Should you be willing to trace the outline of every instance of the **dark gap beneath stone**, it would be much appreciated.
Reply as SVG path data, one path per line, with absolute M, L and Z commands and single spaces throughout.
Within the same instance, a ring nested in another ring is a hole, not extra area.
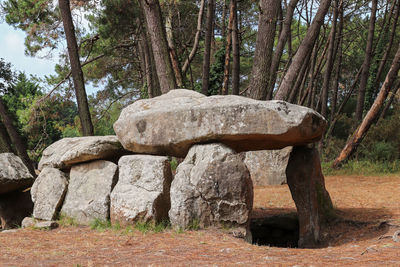
M 281 247 L 294 248 L 298 247 L 299 233 L 299 225 L 298 218 L 297 214 L 294 214 L 283 214 L 251 219 L 250 228 L 252 235 L 252 244 L 257 245 L 264 246 Z

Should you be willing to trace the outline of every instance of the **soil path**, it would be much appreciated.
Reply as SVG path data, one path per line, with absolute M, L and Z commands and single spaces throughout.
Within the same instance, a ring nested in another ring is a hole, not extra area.
M 234 265 L 249 266 L 394 266 L 400 266 L 400 242 L 393 242 L 392 236 L 400 224 L 400 176 L 380 177 L 344 176 L 326 177 L 327 188 L 340 215 L 344 220 L 324 230 L 323 235 L 327 241 L 323 248 L 315 249 L 282 248 L 252 245 L 231 236 L 227 230 L 209 229 L 205 231 L 187 231 L 180 233 L 173 230 L 168 230 L 162 233 L 150 233 L 144 234 L 136 230 L 129 232 L 122 230 L 108 230 L 101 232 L 84 227 L 63 227 L 50 231 L 27 229 L 20 229 L 15 232 L 0 232 L 0 266 L 200 266 L 230 266 Z M 287 186 L 255 187 L 255 216 L 296 212 Z

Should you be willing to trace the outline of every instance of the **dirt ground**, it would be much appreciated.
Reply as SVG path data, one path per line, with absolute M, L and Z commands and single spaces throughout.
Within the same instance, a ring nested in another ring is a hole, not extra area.
M 19 229 L 15 232 L 0 232 L 0 266 L 200 266 L 230 266 L 234 265 L 253 266 L 400 266 L 400 242 L 395 242 L 392 238 L 393 233 L 400 229 L 400 176 L 381 177 L 335 176 L 326 178 L 326 184 L 338 213 L 344 219 L 328 227 L 322 233 L 326 241 L 321 248 L 312 249 L 283 248 L 252 245 L 231 236 L 227 230 L 210 229 L 206 230 L 178 232 L 170 230 L 160 233 L 142 233 L 136 230 L 131 233 L 121 230 L 108 230 L 101 232 L 85 227 L 61 227 L 55 230 Z M 255 216 L 291 213 L 296 211 L 287 186 L 255 187 Z

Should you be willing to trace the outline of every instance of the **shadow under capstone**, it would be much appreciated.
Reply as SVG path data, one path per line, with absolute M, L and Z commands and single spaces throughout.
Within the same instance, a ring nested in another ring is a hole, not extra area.
M 276 215 L 259 218 L 255 218 L 251 219 L 250 225 L 250 229 L 252 236 L 252 244 L 257 245 L 263 246 L 284 247 L 294 248 L 298 247 L 299 235 L 299 222 L 297 214 L 279 214 L 281 215 Z

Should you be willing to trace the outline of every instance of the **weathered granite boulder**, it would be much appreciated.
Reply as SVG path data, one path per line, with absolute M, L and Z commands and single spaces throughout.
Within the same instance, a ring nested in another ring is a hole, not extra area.
M 117 159 L 126 152 L 122 147 L 116 136 L 88 136 L 82 137 L 64 138 L 52 144 L 43 151 L 42 157 L 39 163 L 38 169 L 41 170 L 46 167 L 50 167 L 64 169 L 69 167 L 75 164 L 100 159 L 108 159 L 112 160 Z
M 250 172 L 250 175 L 254 186 L 280 185 L 287 183 L 286 174 L 286 169 L 292 147 L 287 147 L 280 150 L 270 150 L 250 151 L 245 153 L 245 157 L 244 162 Z
M 0 194 L 2 194 L 14 191 L 21 189 L 24 189 L 32 185 L 34 179 L 27 168 L 23 163 L 21 159 L 12 153 L 0 153 Z
M 46 221 L 38 220 L 34 218 L 30 217 L 25 217 L 22 221 L 21 226 L 22 228 L 26 228 L 45 229 L 54 229 L 58 227 L 59 226 L 57 222 L 55 221 Z
M 226 96 L 215 96 L 207 97 L 197 92 L 183 89 L 177 89 L 161 96 L 150 99 L 140 100 L 122 110 L 120 117 L 114 125 L 114 129 L 124 148 L 133 152 L 184 157 L 191 146 L 197 143 L 212 142 L 218 142 L 226 144 L 237 152 L 267 149 L 279 149 L 292 145 L 301 145 L 316 141 L 320 139 L 326 127 L 326 121 L 320 114 L 308 108 L 291 104 L 281 101 L 259 101 L 239 96 L 230 95 Z
M 34 203 L 33 216 L 38 219 L 45 220 L 49 221 L 55 219 L 64 199 L 68 184 L 68 176 L 60 170 L 53 168 L 44 168 L 39 175 L 32 186 L 31 191 L 32 200 Z
M 24 218 L 32 215 L 33 208 L 33 204 L 29 190 L 18 191 L 19 190 L 8 193 L 0 195 L 0 217 L 1 225 L 2 229 L 7 229 L 21 227 L 21 223 Z
M 168 219 L 168 212 L 170 208 L 170 197 L 169 193 L 172 177 L 170 164 L 167 157 L 146 155 L 133 155 L 122 157 L 119 161 L 119 180 L 111 194 L 111 200 L 110 217 L 112 222 L 118 222 L 123 225 L 132 224 L 139 221 L 147 221 L 160 222 Z
M 325 187 L 324 177 L 322 173 L 318 150 L 311 145 L 307 146 L 302 146 L 294 147 L 290 155 L 286 172 L 288 185 L 290 189 L 292 196 L 296 206 L 299 218 L 299 247 L 307 247 L 311 248 L 317 246 L 320 241 L 320 229 L 321 225 L 335 217 L 332 201 Z
M 253 191 L 252 184 L 249 173 L 239 154 L 224 145 L 215 143 L 204 145 L 196 145 L 191 148 L 184 161 L 178 166 L 176 174 L 171 186 L 171 207 L 169 214 L 171 224 L 175 227 L 187 228 L 194 222 L 198 223 L 200 227 L 227 225 L 243 229 L 243 234 L 246 235 L 250 234 L 248 230 L 249 219 L 252 208 L 253 196 Z
M 117 165 L 111 162 L 102 160 L 101 160 L 75 165 L 71 168 L 68 188 L 62 208 L 61 213 L 76 220 L 79 224 L 88 224 L 96 219 L 105 220 L 109 219 L 110 194 L 117 180 Z

